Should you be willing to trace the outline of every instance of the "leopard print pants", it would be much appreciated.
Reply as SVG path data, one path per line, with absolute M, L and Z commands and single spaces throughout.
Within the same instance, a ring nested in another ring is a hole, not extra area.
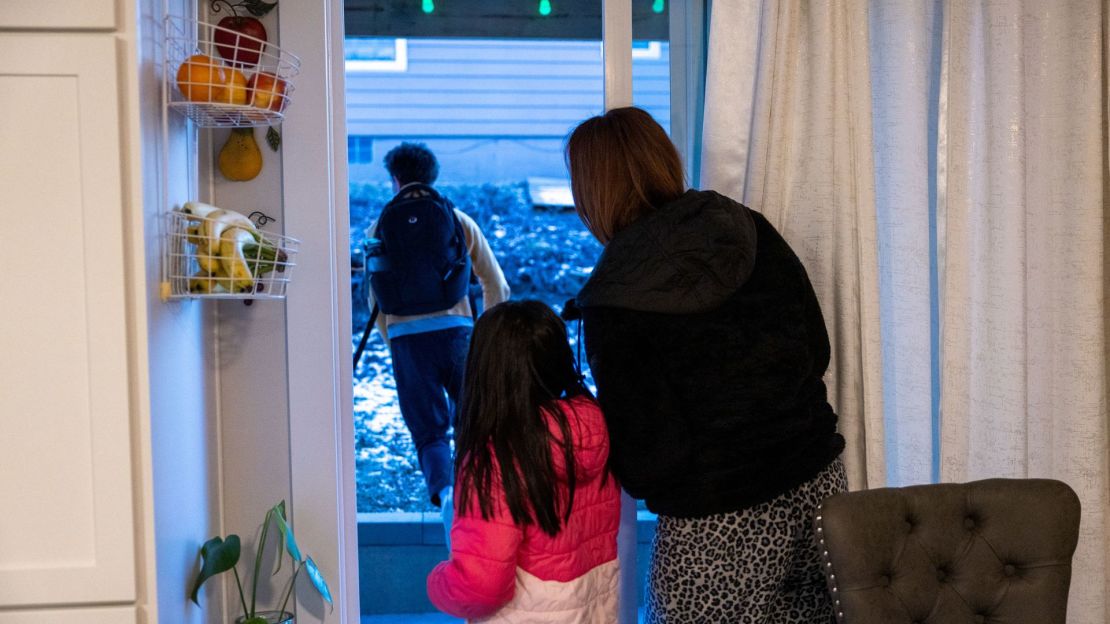
M 811 526 L 812 512 L 828 496 L 848 489 L 842 460 L 837 459 L 812 479 L 770 501 L 743 510 L 695 519 L 679 519 L 660 515 L 654 540 L 648 587 L 645 624 L 828 624 L 835 620 L 821 565 L 821 558 Z

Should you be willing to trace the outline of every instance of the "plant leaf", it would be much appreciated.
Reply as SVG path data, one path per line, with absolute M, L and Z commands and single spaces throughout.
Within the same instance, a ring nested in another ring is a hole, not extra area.
M 272 576 L 277 574 L 281 570 L 284 553 L 285 544 L 284 535 L 284 531 L 280 531 L 283 535 L 278 540 L 276 562 Z M 271 517 L 285 519 L 285 501 L 283 500 L 268 511 L 266 517 L 266 522 L 270 521 Z M 275 520 L 275 524 L 279 524 L 279 530 L 280 530 L 279 520 Z
M 296 542 L 294 534 L 286 519 L 285 508 L 285 502 L 283 501 L 274 507 L 274 516 L 277 525 L 284 539 L 284 543 L 294 561 L 299 562 L 303 562 L 303 557 L 299 548 Z M 279 549 L 279 558 L 283 555 Z
M 304 563 L 305 568 L 314 586 L 323 598 L 330 604 L 332 603 L 332 598 L 330 591 L 322 574 L 312 558 L 308 557 Z
M 265 138 L 272 151 L 277 152 L 281 145 L 281 135 L 274 127 L 270 126 L 267 131 Z
M 235 6 L 240 6 L 244 8 L 255 17 L 260 17 L 265 15 L 277 7 L 277 2 L 267 3 L 262 0 L 244 0 Z
M 202 566 L 195 580 L 191 595 L 192 601 L 199 605 L 197 598 L 199 590 L 205 581 L 214 576 L 232 569 L 239 561 L 241 549 L 240 538 L 234 534 L 230 534 L 225 540 L 217 536 L 207 541 L 201 548 Z

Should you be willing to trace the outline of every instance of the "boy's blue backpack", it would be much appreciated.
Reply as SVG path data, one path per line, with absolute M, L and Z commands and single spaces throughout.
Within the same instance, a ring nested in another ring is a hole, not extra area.
M 465 235 L 451 202 L 427 185 L 418 184 L 409 186 L 383 208 L 375 230 L 376 248 L 368 251 L 373 255 L 367 258 L 367 269 L 370 273 L 370 284 L 381 312 L 395 315 L 414 315 L 432 313 L 450 308 L 467 295 L 471 266 Z

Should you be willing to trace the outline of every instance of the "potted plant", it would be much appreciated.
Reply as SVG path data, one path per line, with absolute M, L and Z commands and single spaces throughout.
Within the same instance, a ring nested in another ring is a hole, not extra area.
M 292 624 L 294 616 L 286 610 L 299 574 L 303 568 L 319 595 L 330 604 L 332 599 L 329 589 L 320 571 L 312 558 L 303 556 L 287 520 L 284 500 L 268 510 L 263 522 L 251 580 L 250 602 L 248 606 L 241 578 L 236 567 L 240 557 L 241 543 L 238 535 L 231 534 L 224 538 L 217 536 L 204 543 L 200 550 L 201 566 L 193 585 L 191 599 L 198 605 L 198 592 L 206 580 L 229 570 L 233 572 L 243 614 L 235 620 L 237 624 Z M 278 552 L 273 575 L 280 571 L 284 553 L 288 552 L 293 568 L 278 611 L 259 610 L 255 601 L 262 565 L 262 556 L 271 524 L 277 527 L 281 535 L 278 541 Z

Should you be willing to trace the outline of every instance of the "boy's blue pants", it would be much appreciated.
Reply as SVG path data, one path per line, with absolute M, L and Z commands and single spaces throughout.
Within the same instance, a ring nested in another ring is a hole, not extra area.
M 415 444 L 421 468 L 432 504 L 439 506 L 439 491 L 453 484 L 453 461 L 447 431 L 454 426 L 456 409 L 463 381 L 463 374 L 472 327 L 455 327 L 441 330 L 404 335 L 390 339 L 392 356 L 401 413 Z

